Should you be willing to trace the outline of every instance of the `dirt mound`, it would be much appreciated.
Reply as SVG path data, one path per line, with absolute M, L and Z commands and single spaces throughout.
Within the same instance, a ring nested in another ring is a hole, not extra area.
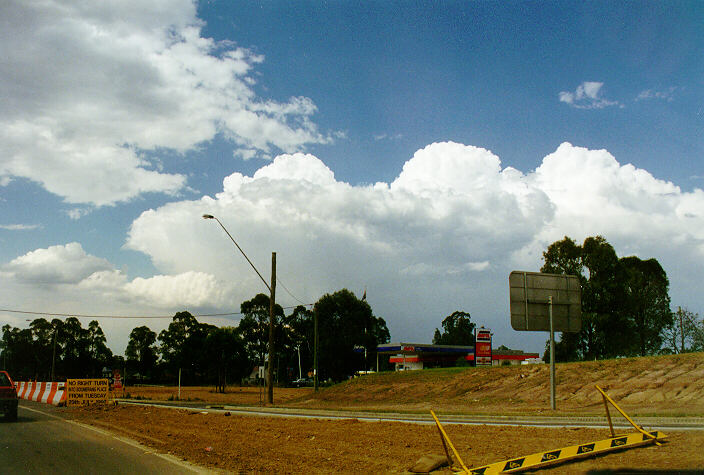
M 488 368 L 458 368 L 373 374 L 365 375 L 286 404 L 304 407 L 332 407 L 365 410 L 423 411 L 434 408 L 447 412 L 470 413 L 521 413 L 539 411 L 549 408 L 549 365 L 526 365 Z M 704 415 L 704 353 L 556 364 L 556 401 L 559 412 L 603 413 L 602 398 L 593 386 L 598 385 L 625 409 L 635 415 Z

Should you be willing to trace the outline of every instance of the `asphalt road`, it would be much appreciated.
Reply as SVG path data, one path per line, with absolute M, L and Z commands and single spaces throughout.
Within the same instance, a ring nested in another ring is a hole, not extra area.
M 0 416 L 0 473 L 13 474 L 38 473 L 71 474 L 88 474 L 92 473 L 107 474 L 176 474 L 211 473 L 204 469 L 187 464 L 173 457 L 156 453 L 151 449 L 130 440 L 113 435 L 105 431 L 64 419 L 61 410 L 49 405 L 24 400 L 20 400 L 18 422 L 7 422 Z

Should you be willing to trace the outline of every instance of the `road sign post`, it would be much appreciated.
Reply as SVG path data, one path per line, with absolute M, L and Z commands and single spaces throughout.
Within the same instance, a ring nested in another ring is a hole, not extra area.
M 551 409 L 556 410 L 555 391 L 555 349 L 554 332 L 577 332 L 581 330 L 581 287 L 577 276 L 518 271 L 514 271 L 509 274 L 510 316 L 512 328 L 519 331 L 550 331 L 550 363 Z

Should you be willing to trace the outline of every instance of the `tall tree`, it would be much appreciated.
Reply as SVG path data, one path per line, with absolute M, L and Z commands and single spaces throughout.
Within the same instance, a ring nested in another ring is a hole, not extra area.
M 577 275 L 582 288 L 582 330 L 577 333 L 562 333 L 560 341 L 556 345 L 556 360 L 563 361 L 603 358 L 655 352 L 662 341 L 660 335 L 670 319 L 663 307 L 670 305 L 667 293 L 667 277 L 655 259 L 649 259 L 645 265 L 636 256 L 619 259 L 613 247 L 601 236 L 587 237 L 581 247 L 568 237 L 551 244 L 543 254 L 544 264 L 540 272 Z M 648 294 L 648 311 L 637 302 Z
M 698 314 L 690 311 L 686 308 L 679 307 L 673 316 L 673 320 L 672 324 L 668 325 L 663 332 L 663 338 L 667 341 L 669 352 L 674 353 L 683 353 L 689 351 L 704 351 L 704 320 L 701 319 Z
M 229 381 L 241 380 L 249 371 L 249 365 L 245 350 L 244 344 L 236 328 L 228 327 L 212 329 L 207 335 L 205 345 L 208 364 L 210 369 L 209 374 L 216 382 L 216 391 L 224 393 L 229 379 Z
M 626 302 L 625 311 L 637 338 L 630 340 L 630 345 L 631 354 L 638 354 L 642 356 L 655 352 L 661 348 L 663 342 L 662 337 L 662 332 L 673 323 L 672 313 L 670 309 L 669 282 L 665 272 L 656 259 L 642 260 L 634 256 L 620 259 L 625 273 L 625 288 Z
M 442 345 L 474 345 L 475 339 L 474 331 L 476 326 L 471 320 L 471 315 L 463 311 L 456 311 L 445 318 L 442 322 L 443 332 L 441 333 L 436 327 L 433 339 L 433 344 Z
M 308 373 L 313 367 L 313 352 L 314 348 L 313 337 L 313 312 L 304 306 L 300 305 L 295 307 L 291 314 L 284 317 L 282 324 L 277 328 L 281 329 L 277 334 L 277 349 L 280 372 L 279 381 L 285 381 L 289 382 L 299 377 L 299 357 L 300 363 L 301 376 Z
M 106 342 L 107 340 L 105 335 L 97 320 L 94 320 L 89 323 L 88 329 L 89 353 L 91 361 L 92 377 L 100 377 L 102 372 L 102 368 L 109 367 L 112 361 L 113 353 L 107 346 Z
M 138 373 L 142 378 L 151 379 L 154 375 L 157 360 L 156 333 L 146 326 L 141 326 L 133 329 L 129 336 L 129 341 L 125 351 L 127 363 L 130 373 L 134 374 Z
M 240 307 L 243 315 L 238 326 L 238 330 L 244 341 L 248 357 L 252 361 L 259 365 L 263 364 L 265 357 L 268 353 L 270 309 L 270 296 L 260 293 L 250 300 L 243 302 Z M 284 314 L 283 309 L 280 305 L 275 304 L 274 311 L 274 321 L 275 331 L 280 324 Z
M 376 354 L 376 345 L 389 341 L 390 336 L 384 319 L 373 315 L 372 309 L 366 301 L 358 299 L 353 293 L 346 289 L 342 289 L 332 294 L 326 294 L 315 303 L 313 312 L 317 313 L 319 334 L 319 363 L 321 379 L 330 378 L 339 381 L 353 374 L 358 370 L 367 368 L 369 362 L 364 361 L 365 349 L 367 358 Z M 356 352 L 355 347 L 362 349 Z
M 2 348 L 1 361 L 2 366 L 11 372 L 16 379 L 21 380 L 25 380 L 37 377 L 38 368 L 35 356 L 31 329 L 20 329 L 5 324 L 2 328 L 3 335 L 0 347 Z
M 206 324 L 199 323 L 193 315 L 186 311 L 182 311 L 175 314 L 167 329 L 163 330 L 159 333 L 160 349 L 161 356 L 172 378 L 178 373 L 179 369 L 183 369 L 183 379 L 187 382 L 193 382 L 207 371 L 207 360 L 205 354 L 205 341 L 208 333 L 217 327 Z
M 64 376 L 68 378 L 84 378 L 89 377 L 92 371 L 92 364 L 90 350 L 90 334 L 88 330 L 83 328 L 79 320 L 74 317 L 67 317 L 61 324 L 57 324 L 57 341 L 63 350 L 62 369 Z
M 51 375 L 51 368 L 55 363 L 61 366 L 62 355 L 61 346 L 56 344 L 56 339 L 57 333 L 62 324 L 61 320 L 55 319 L 50 322 L 44 318 L 39 318 L 32 321 L 29 327 L 31 332 L 33 352 L 32 358 L 36 368 L 33 378 L 49 380 Z

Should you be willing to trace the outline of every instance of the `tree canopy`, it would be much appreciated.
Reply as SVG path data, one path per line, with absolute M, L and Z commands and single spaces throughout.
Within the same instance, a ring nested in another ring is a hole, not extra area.
M 679 307 L 673 316 L 673 322 L 667 326 L 663 334 L 664 346 L 661 352 L 666 354 L 673 353 L 683 353 L 691 351 L 704 351 L 704 320 L 696 313 L 692 312 L 686 308 Z
M 157 334 L 145 325 L 135 327 L 130 333 L 124 357 L 113 355 L 107 344 L 106 336 L 97 321 L 91 321 L 86 329 L 77 318 L 47 320 L 43 318 L 35 319 L 26 330 L 3 325 L 0 343 L 0 367 L 8 368 L 16 379 L 49 380 L 53 361 L 58 379 L 102 376 L 102 367 L 124 369 L 127 381 L 139 375 L 139 381 L 175 382 L 180 370 L 183 384 L 214 383 L 221 392 L 229 382 L 239 382 L 266 359 L 268 348 L 269 320 L 269 295 L 258 294 L 241 304 L 242 317 L 237 325 L 220 327 L 201 322 L 188 311 L 176 312 L 167 328 Z M 313 369 L 314 337 L 314 319 L 319 319 L 319 364 L 321 377 L 342 380 L 359 370 L 371 368 L 375 362 L 376 345 L 389 341 L 390 336 L 384 319 L 374 315 L 368 302 L 359 299 L 346 288 L 332 294 L 326 294 L 316 303 L 313 310 L 298 305 L 288 316 L 280 305 L 275 305 L 275 352 L 273 356 L 275 382 L 286 383 Z
M 470 345 L 474 345 L 475 341 L 475 336 L 474 332 L 476 325 L 471 322 L 471 315 L 463 311 L 456 311 L 445 318 L 442 322 L 443 332 L 441 333 L 436 327 L 433 338 L 433 344 L 442 345 L 457 345 L 461 346 Z
M 388 342 L 390 335 L 384 319 L 373 315 L 371 307 L 365 300 L 360 300 L 350 290 L 343 289 L 331 294 L 326 294 L 315 303 L 313 312 L 317 313 L 319 333 L 319 361 L 320 375 L 322 379 L 329 378 L 337 381 L 342 380 L 360 370 L 367 370 L 370 364 L 369 356 L 376 354 L 376 348 L 378 344 Z
M 141 326 L 133 329 L 129 336 L 129 341 L 125 351 L 126 360 L 129 371 L 133 374 L 138 374 L 145 379 L 150 379 L 153 375 L 158 357 L 156 342 L 157 334 L 145 326 Z
M 263 364 L 265 357 L 268 353 L 270 310 L 270 296 L 260 293 L 250 300 L 243 302 L 240 307 L 243 316 L 238 326 L 239 332 L 245 343 L 245 347 L 250 360 Z M 275 333 L 277 328 L 281 323 L 284 313 L 281 305 L 275 304 L 274 309 L 274 321 Z
M 601 236 L 587 237 L 581 246 L 568 237 L 551 244 L 543 254 L 544 264 L 540 272 L 576 275 L 580 281 L 582 292 L 582 330 L 576 333 L 562 333 L 561 339 L 556 345 L 555 356 L 558 361 L 585 360 L 603 358 L 652 354 L 659 350 L 663 342 L 663 333 L 672 322 L 668 292 L 669 284 L 666 274 L 656 259 L 642 260 L 634 256 L 619 258 L 611 245 Z
M 113 353 L 107 346 L 104 333 L 97 321 L 90 321 L 88 328 L 83 328 L 79 320 L 73 316 L 64 320 L 54 319 L 50 322 L 44 318 L 39 318 L 32 321 L 27 329 L 14 328 L 9 325 L 3 326 L 0 347 L 2 354 L 0 361 L 5 367 L 12 369 L 16 378 L 45 380 L 50 381 L 53 366 L 55 379 L 100 377 L 103 366 L 110 366 L 113 359 Z

